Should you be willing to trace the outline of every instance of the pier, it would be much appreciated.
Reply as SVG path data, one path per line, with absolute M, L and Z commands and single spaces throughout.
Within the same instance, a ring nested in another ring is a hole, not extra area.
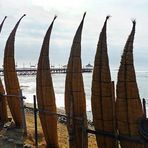
M 25 76 L 32 75 L 36 75 L 37 71 L 37 68 L 16 68 L 16 71 L 19 76 L 24 76 L 27 75 Z M 54 74 L 59 74 L 66 73 L 67 72 L 67 68 L 51 68 L 51 73 Z M 94 68 L 82 68 L 82 73 L 91 73 L 93 69 Z M 0 76 L 1 76 L 5 75 L 3 73 L 3 68 L 0 68 Z

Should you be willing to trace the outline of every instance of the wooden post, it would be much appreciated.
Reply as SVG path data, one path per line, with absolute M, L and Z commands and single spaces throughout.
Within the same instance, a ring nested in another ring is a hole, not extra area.
M 38 137 L 37 124 L 37 114 L 36 101 L 36 96 L 34 94 L 33 99 L 34 103 L 33 101 L 34 105 L 34 116 L 35 130 L 35 144 L 36 148 L 38 148 Z
M 143 97 L 143 102 L 142 100 L 143 105 L 144 117 L 145 119 L 146 117 L 146 102 L 144 98 Z
M 24 99 L 23 101 L 24 98 L 22 94 L 22 90 L 20 88 L 20 95 L 19 93 L 20 97 L 19 95 L 20 99 L 20 103 L 22 116 L 22 127 L 24 130 L 24 136 L 27 136 L 27 130 L 26 121 L 24 107 Z

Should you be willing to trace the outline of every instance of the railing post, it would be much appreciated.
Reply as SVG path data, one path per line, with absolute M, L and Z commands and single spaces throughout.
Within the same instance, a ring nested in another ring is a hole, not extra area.
M 143 98 L 142 102 L 143 104 L 144 116 L 145 119 L 146 117 L 146 102 L 144 98 Z
M 22 116 L 22 127 L 24 130 L 24 134 L 26 137 L 27 134 L 27 130 L 26 121 L 24 107 L 24 99 L 23 101 L 24 98 L 22 94 L 22 90 L 20 88 L 20 95 L 19 93 L 20 103 Z
M 36 148 L 38 148 L 38 137 L 37 124 L 37 114 L 36 101 L 36 96 L 34 94 L 33 99 L 34 103 L 33 101 L 34 105 L 34 115 L 35 129 L 35 144 Z

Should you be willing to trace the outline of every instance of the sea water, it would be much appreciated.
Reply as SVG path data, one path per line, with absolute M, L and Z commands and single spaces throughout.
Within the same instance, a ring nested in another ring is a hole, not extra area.
M 36 95 L 36 76 L 19 76 L 19 80 L 22 91 L 24 96 L 26 97 L 25 102 L 29 103 L 33 103 L 33 95 Z M 59 108 L 63 108 L 64 110 L 64 100 L 65 82 L 66 74 L 52 74 L 52 77 L 55 94 L 56 100 L 56 106 Z M 138 86 L 140 95 L 140 99 L 145 98 L 147 102 L 148 103 L 148 72 L 146 71 L 137 71 L 136 73 Z M 87 112 L 90 119 L 91 117 L 91 97 L 92 73 L 83 73 L 84 88 L 85 90 L 86 102 Z M 117 72 L 118 71 L 112 71 L 111 73 L 112 81 L 114 81 L 116 88 Z M 147 112 L 148 114 L 148 109 Z M 147 107 L 148 105 L 147 103 Z

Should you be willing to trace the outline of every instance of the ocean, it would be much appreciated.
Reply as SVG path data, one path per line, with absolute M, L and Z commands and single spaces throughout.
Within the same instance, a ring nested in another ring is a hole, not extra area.
M 36 76 L 19 76 L 19 80 L 22 91 L 24 96 L 26 97 L 25 102 L 29 103 L 33 103 L 33 95 L 36 95 Z M 56 100 L 56 106 L 59 108 L 64 108 L 64 98 L 65 80 L 66 74 L 52 74 L 52 77 L 54 88 Z M 146 71 L 137 71 L 136 73 L 138 86 L 141 99 L 144 98 L 146 99 L 147 103 L 147 109 L 148 107 L 148 89 L 147 91 L 148 85 L 148 72 Z M 90 102 L 91 96 L 91 89 L 92 77 L 92 73 L 83 73 L 84 86 L 86 98 L 86 103 L 87 111 L 89 115 L 87 116 L 91 116 L 91 100 Z M 111 73 L 112 81 L 114 81 L 116 86 L 117 75 L 117 71 L 112 71 Z

